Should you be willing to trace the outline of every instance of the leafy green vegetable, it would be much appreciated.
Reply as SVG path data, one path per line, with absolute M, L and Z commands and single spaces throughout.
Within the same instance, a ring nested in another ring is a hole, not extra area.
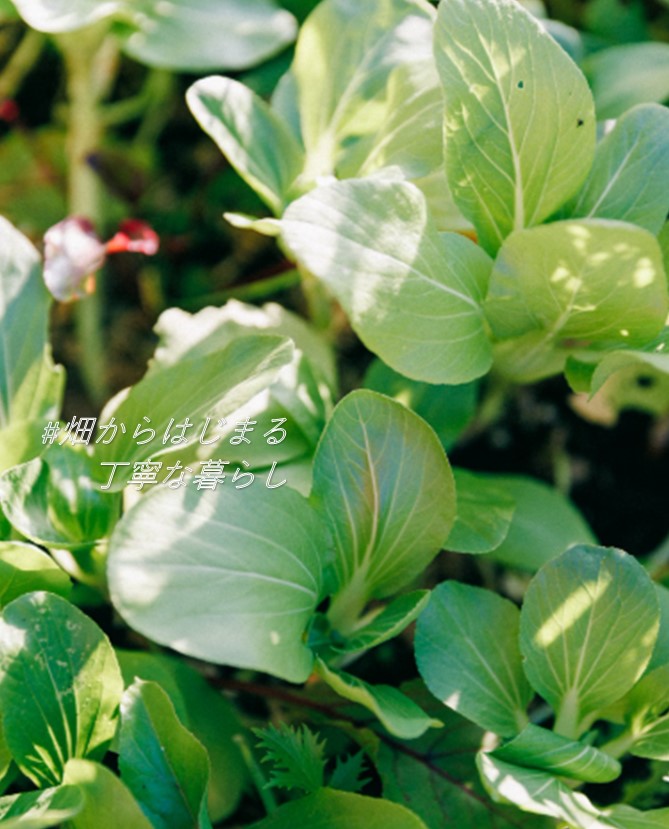
M 43 590 L 68 598 L 71 592 L 71 580 L 50 556 L 37 547 L 23 542 L 14 541 L 12 542 L 0 542 L 0 608 L 8 604 L 14 599 L 26 593 Z
M 516 506 L 513 494 L 509 493 L 505 485 L 494 478 L 478 475 L 459 469 L 454 469 L 457 497 L 457 511 L 456 520 L 446 542 L 446 547 L 452 551 L 470 553 L 484 553 L 499 549 L 509 532 Z
M 592 97 L 584 77 L 564 51 L 518 3 L 507 0 L 441 0 L 435 34 L 435 55 L 445 94 L 445 148 L 446 170 L 453 195 L 463 214 L 475 224 L 483 248 L 493 255 L 510 233 L 543 222 L 578 190 L 591 166 L 595 143 L 595 121 Z
M 60 786 L 40 790 L 35 792 L 27 792 L 6 796 L 0 798 L 0 820 L 5 829 L 45 829 L 56 826 L 73 817 L 82 810 L 83 802 L 83 796 L 81 790 L 76 786 Z
M 305 724 L 300 728 L 292 728 L 283 723 L 279 728 L 271 726 L 264 730 L 256 729 L 255 733 L 259 740 L 258 747 L 265 752 L 263 762 L 272 764 L 268 786 L 300 790 L 307 794 L 314 792 L 324 785 L 325 760 L 324 755 L 325 744 Z
M 34 592 L 19 597 L 4 608 L 0 622 L 0 701 L 7 744 L 21 770 L 37 784 L 53 785 L 61 781 L 67 761 L 72 758 L 102 759 L 116 730 L 116 716 L 123 685 L 117 662 L 108 639 L 90 619 L 63 598 L 47 592 Z

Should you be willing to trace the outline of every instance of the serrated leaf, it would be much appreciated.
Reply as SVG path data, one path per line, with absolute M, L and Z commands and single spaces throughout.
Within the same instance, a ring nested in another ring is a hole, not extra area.
M 651 657 L 659 626 L 659 610 L 653 584 L 640 564 L 632 557 L 617 549 L 583 546 L 574 547 L 542 567 L 529 586 L 522 609 L 520 644 L 526 673 L 532 685 L 555 710 L 557 715 L 555 731 L 569 737 L 578 737 L 598 710 L 616 701 L 628 692 L 644 671 Z
M 515 503 L 515 509 L 506 537 L 490 554 L 493 559 L 507 565 L 525 570 L 535 571 L 546 562 L 561 554 L 566 548 L 578 543 L 597 543 L 593 533 L 576 507 L 560 492 L 541 481 L 524 476 L 490 475 L 486 479 L 493 485 L 503 490 Z
M 618 120 L 613 130 L 604 137 L 597 148 L 592 168 L 570 214 L 573 218 L 590 218 L 595 217 L 621 220 L 641 226 L 657 236 L 664 223 L 669 209 L 669 197 L 663 183 L 669 176 L 669 110 L 662 106 L 648 104 L 635 107 Z
M 456 552 L 477 554 L 496 550 L 503 542 L 509 531 L 516 507 L 515 498 L 494 478 L 474 474 L 461 469 L 454 469 L 457 499 L 457 512 L 456 519 L 445 545 L 447 549 Z
M 237 172 L 258 194 L 276 215 L 281 215 L 287 202 L 287 195 L 292 184 L 302 169 L 304 157 L 302 149 L 281 118 L 263 101 L 244 85 L 232 79 L 214 76 L 197 81 L 187 92 L 186 99 L 192 113 L 202 128 L 216 143 Z
M 595 122 L 593 100 L 584 77 L 564 51 L 518 3 L 509 0 L 441 0 L 435 34 L 435 55 L 445 94 L 445 154 L 447 175 L 456 202 L 466 217 L 473 221 L 483 247 L 493 255 L 510 232 L 538 224 L 549 216 L 578 190 L 591 166 L 595 144 Z
M 439 234 L 428 214 L 424 195 L 414 186 L 401 181 L 370 179 L 344 181 L 318 189 L 291 204 L 282 221 L 282 237 L 297 260 L 326 284 L 346 310 L 352 326 L 368 348 L 396 370 L 414 380 L 457 385 L 484 375 L 491 365 L 492 353 L 481 309 L 492 262 L 481 249 L 459 234 Z
M 421 572 L 439 551 L 451 527 L 455 511 L 453 478 L 447 458 L 434 433 L 419 417 L 394 401 L 370 391 L 359 390 L 350 394 L 338 404 L 323 434 L 315 455 L 312 499 L 332 532 L 335 548 L 333 601 L 328 615 L 334 627 L 346 635 L 370 598 L 382 598 L 404 587 Z
M 121 703 L 121 722 L 119 742 L 119 765 L 123 782 L 127 785 L 156 829 L 211 829 L 206 800 L 209 771 L 209 762 L 206 751 L 201 744 L 180 722 L 167 694 L 156 683 L 137 680 L 124 694 Z
M 419 671 L 431 692 L 446 705 L 482 727 L 503 736 L 516 735 L 527 723 L 526 708 L 532 696 L 532 691 L 523 672 L 518 644 L 519 612 L 511 602 L 486 590 L 454 582 L 446 582 L 434 588 L 429 605 L 418 620 L 414 647 Z
M 250 829 L 295 829 L 296 824 L 315 829 L 425 829 L 423 822 L 412 812 L 402 806 L 379 799 L 325 788 L 301 799 L 285 804 L 259 823 L 254 823 Z
M 192 487 L 156 490 L 143 498 L 120 522 L 110 542 L 108 575 L 113 604 L 130 625 L 156 641 L 193 656 L 215 662 L 261 670 L 295 682 L 305 681 L 314 660 L 302 637 L 321 596 L 321 576 L 327 544 L 324 527 L 304 498 L 286 487 L 271 491 L 256 483 L 244 490 L 226 489 L 226 482 L 215 491 L 199 491 Z
M 45 829 L 59 825 L 75 816 L 83 808 L 83 794 L 77 786 L 58 786 L 31 792 L 27 792 L 0 797 L 0 822 L 4 829 Z
M 418 705 L 396 688 L 386 685 L 372 685 L 348 673 L 330 668 L 321 659 L 317 659 L 316 665 L 319 675 L 337 694 L 361 705 L 373 713 L 390 733 L 402 739 L 411 740 L 419 737 L 432 727 L 439 726 L 439 722 L 426 714 Z
M 113 650 L 106 636 L 86 615 L 61 597 L 44 592 L 23 595 L 5 607 L 0 622 L 0 700 L 7 743 L 20 769 L 38 785 L 51 785 L 61 781 L 65 765 L 70 758 L 98 759 L 103 756 L 115 732 L 117 711 L 123 685 Z
M 586 343 L 644 345 L 662 331 L 669 308 L 666 278 L 658 242 L 648 231 L 622 222 L 600 219 L 562 221 L 515 233 L 506 241 L 495 263 L 485 304 L 486 315 L 496 336 L 501 339 L 519 337 L 533 331 L 542 332 L 542 341 L 549 345 L 572 340 Z
M 576 740 L 570 740 L 544 728 L 529 723 L 517 736 L 494 751 L 491 755 L 499 760 L 529 769 L 539 769 L 562 777 L 597 783 L 611 782 L 621 774 L 621 765 L 616 759 L 591 746 Z
M 343 758 L 338 756 L 335 767 L 330 777 L 329 783 L 329 787 L 335 789 L 350 792 L 358 792 L 371 780 L 365 776 L 365 754 L 362 750 Z
M 271 765 L 268 786 L 300 790 L 307 794 L 314 792 L 323 786 L 325 766 L 324 752 L 325 744 L 305 725 L 295 728 L 282 723 L 278 728 L 271 725 L 265 729 L 254 729 L 254 733 L 259 739 L 258 747 L 266 753 L 262 761 Z
M 42 590 L 57 594 L 65 598 L 69 596 L 72 586 L 70 579 L 51 557 L 34 545 L 16 541 L 0 542 L 0 609 L 16 598 L 26 593 Z

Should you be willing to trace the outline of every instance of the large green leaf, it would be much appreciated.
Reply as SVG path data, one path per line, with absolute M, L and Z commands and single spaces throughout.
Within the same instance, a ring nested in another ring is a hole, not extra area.
M 386 115 L 385 101 L 389 76 L 396 67 L 429 58 L 431 53 L 433 10 L 425 0 L 380 0 L 374 3 L 352 3 L 347 0 L 327 0 L 317 7 L 301 28 L 291 72 L 301 125 L 301 132 L 307 153 L 305 183 L 338 173 L 341 156 L 353 148 L 358 155 L 361 144 L 371 145 Z
M 297 683 L 307 679 L 314 659 L 302 640 L 305 629 L 321 597 L 321 575 L 327 543 L 323 526 L 304 498 L 286 487 L 271 491 L 257 484 L 243 490 L 226 489 L 226 482 L 216 490 L 200 491 L 190 486 L 178 490 L 158 489 L 145 497 L 121 520 L 110 542 L 108 575 L 113 604 L 131 626 L 153 639 L 179 651 L 211 661 L 265 671 Z
M 168 694 L 180 720 L 202 744 L 207 751 L 210 763 L 209 790 L 209 811 L 212 821 L 218 821 L 232 813 L 238 804 L 247 782 L 248 772 L 235 736 L 244 730 L 233 704 L 207 682 L 201 674 L 181 660 L 162 654 L 152 654 L 141 651 L 128 651 L 116 650 L 126 685 L 131 685 L 135 678 L 155 682 Z
M 206 751 L 194 736 L 182 725 L 168 696 L 155 682 L 137 680 L 124 694 L 121 704 L 121 723 L 119 743 L 119 763 L 122 779 L 140 803 L 155 829 L 210 829 L 206 799 L 209 771 L 209 762 Z
M 237 172 L 258 194 L 276 215 L 281 215 L 286 204 L 290 187 L 302 169 L 304 152 L 280 116 L 243 84 L 229 78 L 210 77 L 198 81 L 188 90 L 186 99 L 191 111 L 204 131 L 211 136 Z
M 19 596 L 34 591 L 45 590 L 67 598 L 71 591 L 71 581 L 65 572 L 44 551 L 33 545 L 16 541 L 0 542 L 0 609 Z
M 80 812 L 83 806 L 83 794 L 77 786 L 60 786 L 40 790 L 35 792 L 27 792 L 0 797 L 0 823 L 4 829 L 44 829 L 60 825 Z
M 402 739 L 415 739 L 421 736 L 431 727 L 440 725 L 439 721 L 432 719 L 412 700 L 396 688 L 386 685 L 372 685 L 348 673 L 329 668 L 320 658 L 317 662 L 317 671 L 323 679 L 337 694 L 370 710 L 390 733 Z
M 488 475 L 486 481 L 505 492 L 515 503 L 515 508 L 506 537 L 491 553 L 491 558 L 504 564 L 525 570 L 536 571 L 541 565 L 564 552 L 568 547 L 578 543 L 596 543 L 596 538 L 578 510 L 563 494 L 541 481 L 522 476 Z
M 426 829 L 425 824 L 412 812 L 402 806 L 383 800 L 325 788 L 298 800 L 285 804 L 259 823 L 253 824 L 252 829 L 294 829 L 297 824 L 312 829 Z
M 582 742 L 565 738 L 553 732 L 530 723 L 514 738 L 493 752 L 493 756 L 497 759 L 523 767 L 547 771 L 562 777 L 597 783 L 611 782 L 621 774 L 621 764 L 608 754 Z
M 385 597 L 404 587 L 420 574 L 439 551 L 449 532 L 455 516 L 455 488 L 449 463 L 437 438 L 427 424 L 402 405 L 374 392 L 359 389 L 347 396 L 336 408 L 324 432 L 314 460 L 313 500 L 326 519 L 332 533 L 336 552 L 334 598 L 329 614 L 332 624 L 346 634 L 369 599 Z
M 598 119 L 609 119 L 618 117 L 637 104 L 652 102 L 660 103 L 669 98 L 669 45 L 665 43 L 646 42 L 620 45 L 598 51 L 589 57 L 585 63 L 584 68 L 590 82 L 596 104 Z
M 318 189 L 290 205 L 282 222 L 283 239 L 300 263 L 325 282 L 346 310 L 352 325 L 365 344 L 395 370 L 416 380 L 434 383 L 463 383 L 483 375 L 491 366 L 492 353 L 480 305 L 486 292 L 491 262 L 481 249 L 459 234 L 439 234 L 428 216 L 424 197 L 416 187 L 406 182 L 369 179 L 346 181 Z
M 640 677 L 650 660 L 659 629 L 659 608 L 653 584 L 643 568 L 635 559 L 619 550 L 585 546 L 572 547 L 560 557 L 545 564 L 532 581 L 526 594 L 521 615 L 521 650 L 525 659 L 524 667 L 531 684 L 556 711 L 556 731 L 572 739 L 579 736 L 599 710 L 623 697 Z
M 491 276 L 489 292 L 485 304 L 486 315 L 496 336 L 501 339 L 519 337 L 534 331 L 541 332 L 540 344 L 558 344 L 572 341 L 588 343 L 642 345 L 657 336 L 664 325 L 669 307 L 666 278 L 660 249 L 656 239 L 648 231 L 626 223 L 600 219 L 563 221 L 514 233 L 501 249 Z
M 121 826 L 125 829 L 154 829 L 129 790 L 113 772 L 99 763 L 80 759 L 71 759 L 65 767 L 64 780 L 67 789 L 77 789 L 83 796 L 84 806 L 67 824 L 68 829 L 116 829 Z
M 100 759 L 104 754 L 116 730 L 116 715 L 123 687 L 120 671 L 109 640 L 88 617 L 64 599 L 51 593 L 37 592 L 18 597 L 4 609 L 0 623 L 0 704 L 7 743 L 22 771 L 38 784 L 54 784 L 60 782 L 66 762 L 72 758 Z
M 504 736 L 516 735 L 527 723 L 526 708 L 532 696 L 532 691 L 523 672 L 518 644 L 519 611 L 511 602 L 486 590 L 454 582 L 446 582 L 435 588 L 429 605 L 418 620 L 415 643 L 416 660 L 421 674 L 431 692 L 446 705 L 484 728 Z
M 477 475 L 461 469 L 454 469 L 457 498 L 457 514 L 456 519 L 445 545 L 451 551 L 476 554 L 489 552 L 500 547 L 507 535 L 514 515 L 516 504 L 513 495 L 509 493 L 503 485 L 487 476 Z
M 29 539 L 44 546 L 71 549 L 89 545 L 109 535 L 120 514 L 121 500 L 119 495 L 102 492 L 99 485 L 93 479 L 93 466 L 89 456 L 64 446 L 54 445 L 44 456 L 8 470 L 0 479 L 0 505 L 13 526 Z
M 445 148 L 446 169 L 453 196 L 465 216 L 473 221 L 484 249 L 494 254 L 510 232 L 534 225 L 547 218 L 579 189 L 591 165 L 595 146 L 595 122 L 593 100 L 584 77 L 566 53 L 515 0 L 441 0 L 435 38 L 435 54 L 444 89 L 446 107 Z
M 665 222 L 669 207 L 669 197 L 664 183 L 669 177 L 669 110 L 662 106 L 649 104 L 636 107 L 624 115 L 598 145 L 593 166 L 570 214 L 577 219 L 594 217 L 623 220 L 640 226 L 657 235 Z
M 0 398 L 0 471 L 37 455 L 42 450 L 41 435 L 45 420 L 56 417 L 60 404 L 64 376 L 61 368 L 54 368 L 47 343 L 47 331 L 50 297 L 42 280 L 39 255 L 27 239 L 6 220 L 0 217 Z
M 293 355 L 292 344 L 286 338 L 248 335 L 233 340 L 220 350 L 201 355 L 189 356 L 170 365 L 150 370 L 141 381 L 119 397 L 113 399 L 101 417 L 108 419 L 113 415 L 118 424 L 126 424 L 126 434 L 118 433 L 111 442 L 96 444 L 94 456 L 100 481 L 109 482 L 111 463 L 125 463 L 130 464 L 116 468 L 111 490 L 121 489 L 131 476 L 134 463 L 158 459 L 176 448 L 163 438 L 170 422 L 181 423 L 188 417 L 195 427 L 186 435 L 186 442 L 176 447 L 180 450 L 198 441 L 206 416 L 220 418 L 229 415 L 274 381 L 281 367 L 289 363 Z M 150 441 L 142 436 L 133 437 L 136 427 L 154 430 Z

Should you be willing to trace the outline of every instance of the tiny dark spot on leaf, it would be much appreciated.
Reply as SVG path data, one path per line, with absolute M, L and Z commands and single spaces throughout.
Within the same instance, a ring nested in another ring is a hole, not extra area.
M 579 118 L 577 121 L 577 127 L 580 127 L 584 125 L 584 120 Z
M 518 89 L 523 89 L 524 87 L 524 82 L 525 81 L 522 80 L 518 81 L 517 86 Z
M 652 388 L 655 384 L 655 379 L 651 376 L 641 375 L 636 378 L 636 382 L 639 388 L 646 389 Z

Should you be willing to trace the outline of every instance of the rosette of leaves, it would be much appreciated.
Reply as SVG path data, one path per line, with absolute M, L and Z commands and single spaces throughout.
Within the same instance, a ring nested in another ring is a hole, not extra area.
M 615 780 L 621 773 L 620 759 L 628 753 L 642 758 L 667 759 L 666 725 L 667 697 L 666 629 L 660 613 L 657 588 L 637 560 L 617 549 L 576 545 L 543 566 L 531 581 L 520 610 L 511 601 L 479 588 L 449 581 L 438 586 L 418 621 L 415 645 L 418 667 L 430 691 L 447 706 L 497 736 L 497 745 L 480 750 L 477 761 L 482 781 L 494 800 L 561 821 L 574 828 L 607 827 L 668 826 L 668 809 L 640 812 L 624 802 L 605 807 L 596 806 L 597 785 Z M 537 693 L 545 704 L 529 706 Z M 588 782 L 589 796 L 578 790 Z

